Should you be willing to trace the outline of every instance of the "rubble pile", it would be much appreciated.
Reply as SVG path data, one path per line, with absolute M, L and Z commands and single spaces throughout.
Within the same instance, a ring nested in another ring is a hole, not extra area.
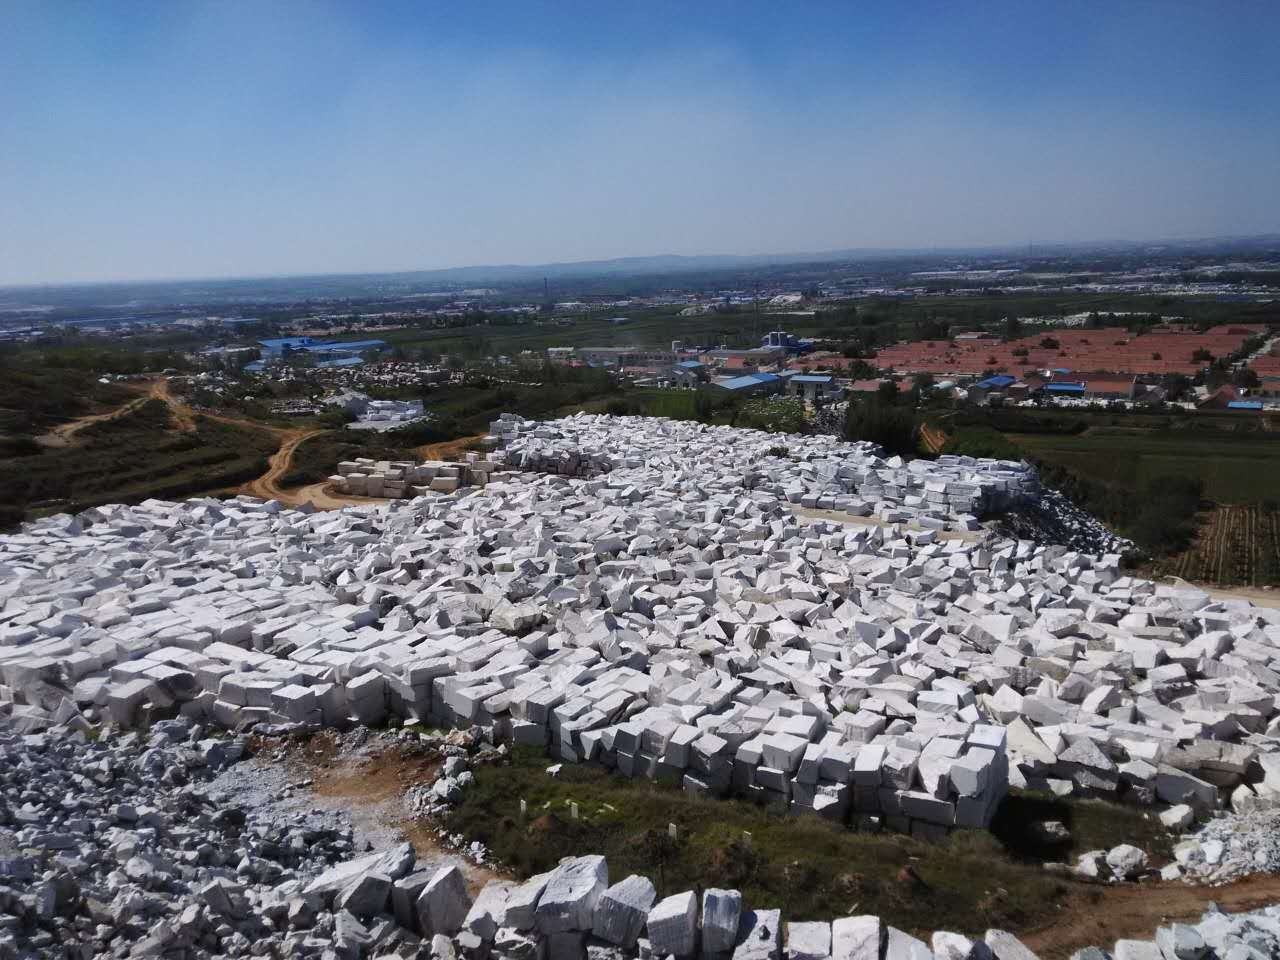
M 1074 953 L 1072 960 L 1106 960 L 1109 956 L 1117 960 L 1270 960 L 1280 955 L 1280 907 L 1272 906 L 1255 912 L 1227 914 L 1211 907 L 1197 924 L 1176 923 L 1157 929 L 1154 940 L 1121 939 L 1115 942 L 1113 951 L 1109 954 L 1095 947 Z
M 242 742 L 219 737 L 183 718 L 159 722 L 146 734 L 135 732 L 99 741 L 88 738 L 76 717 L 69 724 L 37 734 L 0 729 L 0 956 L 176 956 L 181 949 L 246 956 L 253 944 L 286 940 L 290 922 L 316 915 L 317 900 L 304 896 L 308 878 L 353 854 L 351 831 L 331 816 L 305 813 L 284 817 L 267 809 L 243 807 L 210 789 L 209 779 L 242 756 Z
M 1227 882 L 1258 873 L 1280 873 L 1280 808 L 1270 806 L 1259 808 L 1256 801 L 1245 802 L 1243 810 L 1212 818 L 1174 847 L 1175 863 L 1168 865 L 1166 878 L 1182 876 L 1190 881 L 1215 884 Z
M 854 516 L 875 516 L 887 522 L 913 521 L 937 529 L 977 529 L 977 518 L 1037 499 L 1041 489 L 1036 471 L 1027 464 L 944 455 L 933 461 L 905 461 L 898 456 L 886 458 L 878 445 L 863 442 L 851 443 L 824 436 L 796 437 L 753 430 L 666 419 L 580 414 L 549 422 L 527 421 L 509 413 L 490 425 L 492 437 L 503 445 L 506 464 L 525 470 L 588 478 L 623 468 L 688 476 L 693 483 L 701 478 L 734 479 L 746 488 L 762 490 L 806 507 L 842 511 Z M 787 456 L 774 455 L 783 442 L 787 448 Z
M 1038 497 L 1027 499 L 999 517 L 994 524 L 996 532 L 1003 537 L 1032 540 L 1039 543 L 1063 545 L 1071 549 L 1095 554 L 1110 553 L 1125 553 L 1133 548 L 1133 542 L 1115 534 L 1095 517 L 1073 503 L 1059 491 L 1044 487 Z

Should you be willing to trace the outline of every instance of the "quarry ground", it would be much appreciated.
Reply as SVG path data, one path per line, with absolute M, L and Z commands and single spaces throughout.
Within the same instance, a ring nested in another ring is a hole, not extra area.
M 562 856 L 604 853 L 616 878 L 635 871 L 652 877 L 661 895 L 715 885 L 740 888 L 749 901 L 777 903 L 789 920 L 820 919 L 875 912 L 887 923 L 920 935 L 941 927 L 979 934 L 991 925 L 1009 929 L 1046 960 L 1064 960 L 1083 946 L 1129 938 L 1150 938 L 1160 925 L 1198 920 L 1211 901 L 1227 912 L 1247 911 L 1280 901 L 1280 875 L 1259 875 L 1217 887 L 1155 882 L 1112 884 L 1086 881 L 1047 870 L 1044 863 L 1072 859 L 1083 851 L 1131 841 L 1149 851 L 1155 864 L 1168 860 L 1171 838 L 1143 810 L 1099 801 L 1063 800 L 1035 794 L 1012 794 L 990 831 L 960 831 L 943 843 L 927 844 L 893 832 L 862 833 L 812 817 L 778 815 L 741 800 L 705 800 L 659 784 L 613 776 L 597 766 L 562 765 L 553 777 L 545 754 L 517 749 L 509 764 L 476 768 L 477 783 L 442 824 L 416 817 L 404 801 L 407 789 L 432 782 L 440 761 L 398 740 L 374 736 L 361 744 L 329 731 L 306 738 L 256 742 L 255 757 L 223 774 L 219 785 L 247 792 L 251 802 L 337 811 L 352 819 L 358 842 L 379 850 L 408 839 L 422 860 L 461 867 L 473 894 L 491 878 L 523 878 L 554 867 Z M 1039 846 L 1027 829 L 1030 822 L 1058 817 L 1072 830 L 1071 843 L 1056 849 Z M 445 837 L 483 842 L 493 863 L 480 866 L 461 856 Z

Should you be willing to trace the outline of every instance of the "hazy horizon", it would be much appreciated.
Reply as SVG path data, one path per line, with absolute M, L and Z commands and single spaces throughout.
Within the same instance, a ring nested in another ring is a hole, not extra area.
M 991 3 L 976 12 L 930 3 L 903 11 L 820 3 L 793 8 L 761 4 L 595 6 L 479 3 L 462 8 L 409 4 L 12 3 L 0 13 L 0 210 L 0 285 L 377 273 L 668 256 L 772 256 L 862 248 L 899 250 L 1246 236 L 1280 232 L 1280 62 L 1271 49 L 1280 7 L 1266 3 L 1041 6 Z

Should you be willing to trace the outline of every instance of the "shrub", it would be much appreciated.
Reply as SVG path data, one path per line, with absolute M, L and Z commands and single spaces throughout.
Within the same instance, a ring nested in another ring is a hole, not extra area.
M 853 441 L 862 440 L 879 444 L 887 453 L 908 456 L 915 453 L 917 444 L 917 427 L 911 410 L 890 405 L 877 400 L 872 400 L 859 404 L 851 404 L 846 413 L 844 434 L 846 439 Z
M 803 401 L 797 398 L 773 397 L 762 396 L 749 399 L 742 407 L 738 414 L 737 425 L 771 432 L 790 433 L 804 433 L 808 427 L 808 420 Z

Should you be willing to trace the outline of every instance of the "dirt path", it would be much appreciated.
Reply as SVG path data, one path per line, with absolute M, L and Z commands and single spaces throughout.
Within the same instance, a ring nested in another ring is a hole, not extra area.
M 947 435 L 940 429 L 936 429 L 927 424 L 921 425 L 921 435 L 925 446 L 930 452 L 935 454 L 940 453 L 947 440 Z
M 1197 922 L 1210 901 L 1214 901 L 1225 912 L 1245 912 L 1280 902 L 1280 876 L 1260 875 L 1218 887 L 1192 886 L 1179 883 L 1091 886 L 1065 906 L 1065 917 L 1051 924 L 1018 934 L 1025 944 L 1045 960 L 1067 960 L 1071 952 L 1093 944 L 1109 951 L 1117 939 L 1152 940 L 1157 928 L 1173 922 Z
M 307 498 L 300 495 L 301 491 L 284 491 L 278 483 L 292 468 L 294 456 L 299 446 L 308 439 L 327 431 L 320 429 L 283 428 L 246 419 L 202 411 L 199 415 L 221 423 L 268 433 L 280 441 L 279 449 L 268 459 L 268 468 L 263 475 L 236 488 L 233 492 L 268 500 L 275 499 L 289 506 L 300 506 Z M 195 430 L 197 413 L 179 397 L 171 392 L 168 380 L 159 380 L 152 384 L 148 395 L 167 403 L 177 428 L 189 433 Z
M 69 446 L 75 435 L 83 429 L 93 424 L 114 420 L 123 417 L 136 410 L 153 397 L 149 388 L 147 392 L 111 410 L 101 413 L 84 416 L 53 428 L 47 433 L 36 438 L 36 442 L 42 446 L 50 448 L 60 448 Z
M 282 440 L 281 447 L 268 459 L 268 469 L 262 476 L 243 485 L 238 492 L 266 500 L 274 499 L 291 506 L 298 506 L 304 501 L 297 498 L 297 491 L 287 492 L 280 488 L 279 482 L 292 468 L 294 455 L 301 444 L 308 439 L 324 432 L 320 429 L 287 431 L 280 434 Z
M 484 435 L 473 435 L 452 440 L 423 445 L 415 448 L 415 452 L 422 460 L 433 460 L 448 461 L 460 459 L 467 449 L 467 445 L 479 440 L 483 439 Z
M 196 428 L 195 415 L 193 410 L 183 401 L 172 393 L 167 379 L 161 378 L 151 383 L 148 393 L 148 399 L 159 399 L 168 405 L 175 427 L 184 432 L 194 432 Z
M 334 493 L 327 482 L 322 482 L 306 485 L 285 494 L 299 505 L 306 502 L 321 510 L 332 510 L 352 506 L 389 503 L 390 499 L 361 497 Z

